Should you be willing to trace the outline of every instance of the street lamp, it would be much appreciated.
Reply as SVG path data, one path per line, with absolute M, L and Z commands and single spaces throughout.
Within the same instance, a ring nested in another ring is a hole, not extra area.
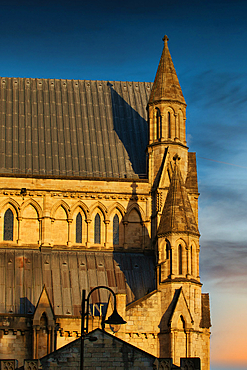
M 94 337 L 90 337 L 86 338 L 88 332 L 89 310 L 89 299 L 91 295 L 95 290 L 104 289 L 105 289 L 111 292 L 114 298 L 114 306 L 113 313 L 109 316 L 107 320 L 102 319 L 102 328 L 104 331 L 104 325 L 105 323 L 111 325 L 121 325 L 126 323 L 126 321 L 118 314 L 116 306 L 116 295 L 112 289 L 108 287 L 104 286 L 100 286 L 96 287 L 91 290 L 86 299 L 86 291 L 84 288 L 82 291 L 81 320 L 81 348 L 80 365 L 80 369 L 83 370 L 84 364 L 84 341 L 85 339 L 89 339 L 90 341 L 94 341 L 95 339 Z M 85 317 L 86 319 L 86 327 L 85 324 Z M 85 305 L 86 307 L 86 312 L 85 309 Z M 87 307 L 86 305 L 87 302 Z

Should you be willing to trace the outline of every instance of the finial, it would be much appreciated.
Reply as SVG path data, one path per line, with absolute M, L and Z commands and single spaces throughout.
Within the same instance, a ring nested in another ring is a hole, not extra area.
M 166 43 L 170 40 L 169 39 L 167 35 L 165 35 L 162 40 Z
M 181 158 L 177 155 L 179 154 L 176 153 L 173 158 L 173 159 L 175 163 L 176 165 L 178 160 L 179 161 Z

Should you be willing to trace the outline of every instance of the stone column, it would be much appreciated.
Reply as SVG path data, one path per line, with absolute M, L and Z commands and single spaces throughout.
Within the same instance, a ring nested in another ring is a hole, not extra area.
M 110 243 L 108 243 L 108 225 L 110 222 L 110 220 L 104 220 L 105 226 L 105 240 L 104 245 L 107 249 L 108 247 L 109 249 Z
M 67 219 L 68 225 L 68 238 L 67 245 L 70 246 L 71 246 L 71 225 L 73 220 L 71 219 Z
M 21 244 L 21 240 L 20 236 L 21 230 L 21 225 L 22 217 L 17 217 L 18 224 L 17 225 L 17 244 Z M 15 231 L 14 229 L 13 231 Z
M 174 253 L 175 249 L 173 246 L 170 246 L 170 277 L 172 280 L 175 276 L 174 271 L 176 271 L 175 266 L 175 262 L 176 262 L 174 257 Z
M 124 245 L 123 245 L 125 250 L 126 248 L 127 250 L 128 244 L 126 242 L 126 228 L 128 224 L 128 221 L 123 221 L 124 229 Z
M 89 247 L 90 247 L 90 243 L 91 244 L 89 240 L 89 228 L 91 221 L 92 220 L 88 219 L 86 220 L 87 228 L 86 226 L 87 231 L 86 240 L 86 246 Z
M 34 325 L 33 328 L 33 357 L 34 359 L 38 359 L 38 350 L 39 336 L 40 326 L 36 325 Z

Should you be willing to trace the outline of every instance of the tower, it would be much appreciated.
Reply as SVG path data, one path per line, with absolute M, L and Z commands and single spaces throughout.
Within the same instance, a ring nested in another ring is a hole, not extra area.
M 185 176 L 187 168 L 186 165 L 187 150 L 185 129 L 186 113 L 186 104 L 178 79 L 168 47 L 168 36 L 163 37 L 164 47 L 149 100 L 148 105 L 149 127 L 149 142 L 148 146 L 149 158 L 149 178 L 151 182 L 155 182 L 161 165 L 166 148 L 169 146 L 169 151 L 171 155 L 178 154 L 182 159 L 185 167 L 183 169 L 183 176 Z
M 198 192 L 196 162 L 195 153 L 188 152 L 185 130 L 186 114 L 186 105 L 168 47 L 168 37 L 164 36 L 164 46 L 148 104 L 149 122 L 149 142 L 148 146 L 149 160 L 149 179 L 151 183 L 153 204 L 152 211 L 152 229 L 153 239 L 156 244 L 156 264 L 157 288 L 161 293 L 161 304 L 163 313 L 159 327 L 160 357 L 172 357 L 175 364 L 179 364 L 179 357 L 201 357 L 203 369 L 209 369 L 209 328 L 210 324 L 209 311 L 205 314 L 205 306 L 209 307 L 208 295 L 202 294 L 199 273 L 199 252 L 198 207 Z M 207 353 L 206 357 L 203 353 Z

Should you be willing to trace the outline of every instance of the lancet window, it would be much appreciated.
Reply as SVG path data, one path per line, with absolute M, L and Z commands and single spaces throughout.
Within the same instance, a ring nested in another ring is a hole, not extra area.
M 82 217 L 80 213 L 79 212 L 76 218 L 76 243 L 82 243 Z
M 117 214 L 116 213 L 113 219 L 113 245 L 119 245 L 119 218 Z
M 181 244 L 179 244 L 178 249 L 178 271 L 179 275 L 182 275 L 182 248 Z
M 168 114 L 167 118 L 168 124 L 168 138 L 171 138 L 171 116 L 169 111 Z
M 159 139 L 162 137 L 162 120 L 161 113 L 159 108 L 156 108 L 156 138 Z
M 13 241 L 13 231 L 14 221 L 14 217 L 13 213 L 10 208 L 5 212 L 4 219 L 4 240 L 8 240 Z
M 94 220 L 94 243 L 96 244 L 100 244 L 101 242 L 101 219 L 99 214 L 97 213 Z
M 193 248 L 191 244 L 191 275 L 193 275 Z

